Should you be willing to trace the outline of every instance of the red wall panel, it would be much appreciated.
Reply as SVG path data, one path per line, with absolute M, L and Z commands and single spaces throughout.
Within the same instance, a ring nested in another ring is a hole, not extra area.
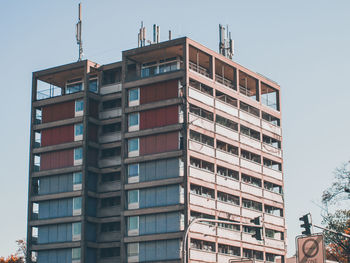
M 98 107 L 99 105 L 97 101 L 90 99 L 89 102 L 89 115 L 95 118 L 98 118 L 98 110 L 99 112 Z
M 73 149 L 69 149 L 69 150 L 58 151 L 45 153 L 41 154 L 40 159 L 40 170 L 46 170 L 60 168 L 71 166 L 73 166 L 74 162 L 73 155 L 74 150 Z
M 178 107 L 179 106 L 176 105 L 172 106 L 161 108 L 145 111 L 140 112 L 140 128 L 141 130 L 146 129 L 164 126 L 178 123 Z
M 73 142 L 74 140 L 74 125 L 69 125 L 65 126 L 62 126 L 49 129 L 42 130 L 41 135 L 41 146 L 46 146 L 64 143 L 69 142 Z
M 144 155 L 158 153 L 171 151 L 179 149 L 178 148 L 178 132 L 174 132 L 170 133 L 167 133 L 148 136 L 142 137 L 140 139 L 140 155 Z
M 171 80 L 169 81 L 161 82 L 150 85 L 145 85 L 147 86 L 140 87 L 140 104 L 143 104 L 158 101 L 174 98 L 178 97 L 178 80 Z
M 60 120 L 66 119 L 73 118 L 75 114 L 75 101 L 68 101 L 70 102 L 66 102 L 52 105 L 46 106 L 42 108 L 42 123 L 45 123 Z

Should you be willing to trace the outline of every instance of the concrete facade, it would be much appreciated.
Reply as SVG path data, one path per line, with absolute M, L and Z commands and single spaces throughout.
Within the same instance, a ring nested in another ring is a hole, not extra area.
M 28 259 L 37 262 L 87 262 L 181 262 L 183 256 L 182 241 L 185 230 L 193 218 L 206 218 L 233 221 L 238 225 L 193 224 L 188 237 L 188 262 L 227 262 L 231 259 L 254 258 L 256 262 L 276 262 L 286 257 L 286 233 L 284 199 L 280 88 L 276 83 L 187 38 L 180 38 L 123 52 L 122 61 L 102 66 L 87 60 L 40 71 L 33 73 L 28 215 Z M 261 217 L 263 228 L 263 241 L 252 238 L 253 228 L 244 225 L 257 216 Z

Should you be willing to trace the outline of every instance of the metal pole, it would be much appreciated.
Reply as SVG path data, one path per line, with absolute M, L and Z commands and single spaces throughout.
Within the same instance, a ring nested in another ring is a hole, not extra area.
M 341 235 L 345 237 L 350 238 L 350 235 L 342 233 L 326 228 L 313 224 L 310 224 L 313 226 L 320 229 L 330 232 Z

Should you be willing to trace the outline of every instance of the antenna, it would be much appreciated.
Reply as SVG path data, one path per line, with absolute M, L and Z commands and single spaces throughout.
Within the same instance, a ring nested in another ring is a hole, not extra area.
M 153 26 L 153 43 L 159 43 L 159 26 L 155 24 Z
M 143 20 L 141 23 L 141 27 L 139 31 L 138 38 L 138 47 L 142 47 L 145 46 L 146 42 L 146 29 L 143 25 Z
M 83 53 L 82 40 L 81 36 L 82 32 L 82 28 L 81 13 L 81 3 L 79 3 L 78 8 L 78 21 L 76 25 L 76 40 L 79 47 L 79 54 L 78 61 L 81 61 L 82 59 Z
M 232 59 L 232 58 L 234 54 L 234 43 L 232 39 L 231 38 L 231 32 L 228 31 L 228 26 L 227 24 L 226 28 L 220 24 L 219 25 L 219 53 L 228 58 Z

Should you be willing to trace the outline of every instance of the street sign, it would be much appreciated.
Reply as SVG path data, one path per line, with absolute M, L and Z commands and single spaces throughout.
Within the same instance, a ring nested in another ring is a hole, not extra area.
M 324 239 L 322 234 L 313 234 L 315 235 L 305 236 L 299 236 L 296 238 L 297 242 L 297 263 L 325 263 Z

